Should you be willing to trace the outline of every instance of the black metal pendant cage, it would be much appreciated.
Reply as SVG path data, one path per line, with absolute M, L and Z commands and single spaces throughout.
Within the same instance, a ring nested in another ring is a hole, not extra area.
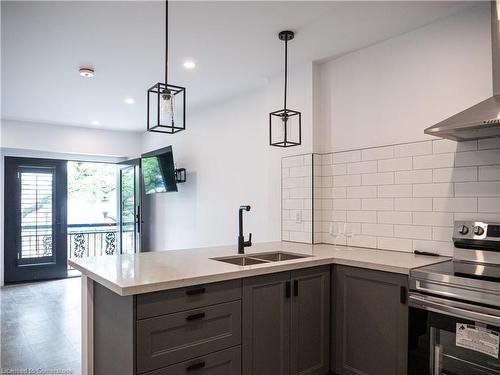
M 288 41 L 293 40 L 295 35 L 293 31 L 285 30 L 279 33 L 278 36 L 279 40 L 284 41 L 284 94 L 283 109 L 269 113 L 269 129 L 270 145 L 278 147 L 289 147 L 301 145 L 301 113 L 287 108 L 288 64 Z
M 301 112 L 288 109 L 277 110 L 269 114 L 269 129 L 270 145 L 278 147 L 289 147 L 301 145 Z
M 185 130 L 186 104 L 186 88 L 184 87 L 158 82 L 148 90 L 147 103 L 147 130 L 153 132 L 172 134 Z M 165 95 L 169 95 L 171 101 L 172 99 L 171 117 L 162 116 L 162 103 Z

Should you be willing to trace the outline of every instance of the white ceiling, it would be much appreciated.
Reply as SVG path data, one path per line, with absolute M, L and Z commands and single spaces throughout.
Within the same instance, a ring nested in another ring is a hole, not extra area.
M 2 1 L 2 62 L 2 118 L 80 126 L 93 126 L 91 121 L 98 120 L 101 128 L 140 131 L 145 129 L 145 102 L 147 88 L 163 78 L 164 30 L 164 3 L 156 1 L 128 1 L 48 2 Z M 267 78 L 280 73 L 282 65 L 282 45 L 276 34 L 283 29 L 292 29 L 298 34 L 290 46 L 290 65 L 335 57 L 425 25 L 471 5 L 471 2 L 338 2 L 324 1 L 264 2 L 217 2 L 170 2 L 170 83 L 187 86 L 189 111 L 264 84 Z M 78 67 L 87 64 L 94 66 L 97 73 L 93 79 L 83 79 L 78 74 Z M 197 68 L 187 72 L 181 64 L 188 58 L 197 62 Z M 124 98 L 135 98 L 135 105 L 125 104 Z

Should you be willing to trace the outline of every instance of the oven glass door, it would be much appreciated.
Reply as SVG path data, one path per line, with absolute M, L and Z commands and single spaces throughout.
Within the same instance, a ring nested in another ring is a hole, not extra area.
M 500 375 L 500 361 L 498 357 L 498 352 L 495 348 L 495 333 L 500 333 L 500 327 L 488 325 L 458 317 L 416 308 L 410 306 L 409 335 L 409 352 L 408 375 Z M 458 347 L 457 345 L 457 329 L 468 330 L 458 334 Z M 480 351 L 491 351 L 489 355 Z M 475 348 L 462 347 L 464 344 Z M 470 338 L 473 342 L 464 339 Z M 472 334 L 467 336 L 467 332 Z

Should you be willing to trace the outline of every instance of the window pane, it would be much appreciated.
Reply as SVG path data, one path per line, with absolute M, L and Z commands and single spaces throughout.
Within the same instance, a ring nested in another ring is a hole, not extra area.
M 25 259 L 45 257 L 52 257 L 53 253 L 53 214 L 52 210 L 53 204 L 53 173 L 48 171 L 34 172 L 20 172 L 21 195 L 20 199 L 21 209 L 21 243 L 20 260 Z

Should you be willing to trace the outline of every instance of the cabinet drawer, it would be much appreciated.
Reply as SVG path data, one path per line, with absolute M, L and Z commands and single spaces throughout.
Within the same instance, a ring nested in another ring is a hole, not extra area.
M 150 372 L 144 375 L 189 375 L 193 374 L 214 375 L 241 375 L 241 346 L 237 346 L 232 348 L 213 353 L 157 370 Z
M 241 301 L 235 301 L 226 303 L 137 321 L 137 369 L 138 373 L 146 372 L 207 354 L 241 344 Z
M 241 299 L 241 280 L 232 280 L 218 283 L 214 283 L 170 290 L 151 293 L 143 294 L 137 296 L 137 319 L 141 319 L 193 309 L 214 304 L 222 303 Z

